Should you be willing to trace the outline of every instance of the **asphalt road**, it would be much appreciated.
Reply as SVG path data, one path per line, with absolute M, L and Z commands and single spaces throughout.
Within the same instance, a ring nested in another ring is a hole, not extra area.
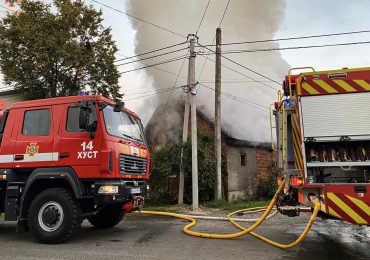
M 44 245 L 36 243 L 28 233 L 15 234 L 15 223 L 0 222 L 0 259 L 127 259 L 278 259 L 370 259 L 370 227 L 356 226 L 337 221 L 317 219 L 311 231 L 302 244 L 288 251 L 279 249 L 265 243 L 251 236 L 247 236 L 230 240 L 219 240 L 191 237 L 182 233 L 181 228 L 187 221 L 155 216 L 129 215 L 115 228 L 107 230 L 96 230 L 84 222 L 81 233 L 74 239 L 64 244 L 58 245 Z M 302 231 L 309 216 L 303 213 L 300 217 L 290 218 L 280 215 L 268 220 L 259 228 L 256 232 L 283 243 L 288 243 L 294 240 Z M 200 221 L 194 229 L 199 231 L 224 233 L 237 231 L 230 223 L 219 221 Z

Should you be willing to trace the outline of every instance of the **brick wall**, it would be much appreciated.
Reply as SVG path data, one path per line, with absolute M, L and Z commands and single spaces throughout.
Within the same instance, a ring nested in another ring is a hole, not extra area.
M 262 182 L 260 181 L 268 180 L 272 178 L 272 174 L 276 160 L 276 156 L 277 156 L 276 152 L 271 150 L 271 149 L 266 148 L 258 147 L 257 146 L 256 151 L 257 174 L 256 176 L 255 176 L 253 185 L 256 192 L 257 192 L 258 185 Z

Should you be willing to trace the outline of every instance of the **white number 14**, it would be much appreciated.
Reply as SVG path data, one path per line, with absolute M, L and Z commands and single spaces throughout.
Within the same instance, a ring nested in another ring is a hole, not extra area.
M 90 150 L 90 151 L 93 150 L 93 142 L 91 141 L 86 144 L 86 142 L 83 142 L 81 145 L 81 146 L 83 150 L 83 151 Z

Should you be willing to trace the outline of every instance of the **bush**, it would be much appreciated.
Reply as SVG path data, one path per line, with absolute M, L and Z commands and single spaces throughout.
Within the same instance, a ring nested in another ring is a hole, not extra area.
M 274 196 L 275 193 L 278 188 L 277 179 L 277 174 L 275 173 L 273 173 L 270 178 L 262 180 L 260 182 L 258 186 L 258 194 L 259 198 L 270 199 Z
M 183 148 L 183 159 L 182 168 L 185 178 L 185 183 L 184 202 L 190 204 L 192 201 L 192 161 L 191 140 L 183 145 L 179 144 L 174 144 L 168 145 L 158 150 L 152 150 L 152 174 L 149 183 L 151 187 L 150 194 L 150 201 L 155 204 L 166 203 L 176 203 L 178 189 L 174 192 L 169 185 L 169 179 L 174 176 L 179 177 L 181 156 L 181 151 Z M 210 201 L 214 199 L 215 173 L 215 163 L 214 144 L 213 137 L 203 132 L 198 132 L 198 176 L 199 198 L 200 202 Z M 225 156 L 222 156 L 222 174 L 227 174 L 226 163 Z

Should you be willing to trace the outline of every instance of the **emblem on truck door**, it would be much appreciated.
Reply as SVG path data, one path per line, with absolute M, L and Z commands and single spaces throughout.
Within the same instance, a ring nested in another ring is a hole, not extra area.
M 32 157 L 36 155 L 34 154 L 37 154 L 39 150 L 39 145 L 38 147 L 37 143 L 30 143 L 29 147 L 28 145 L 26 149 L 26 154 L 27 154 Z

